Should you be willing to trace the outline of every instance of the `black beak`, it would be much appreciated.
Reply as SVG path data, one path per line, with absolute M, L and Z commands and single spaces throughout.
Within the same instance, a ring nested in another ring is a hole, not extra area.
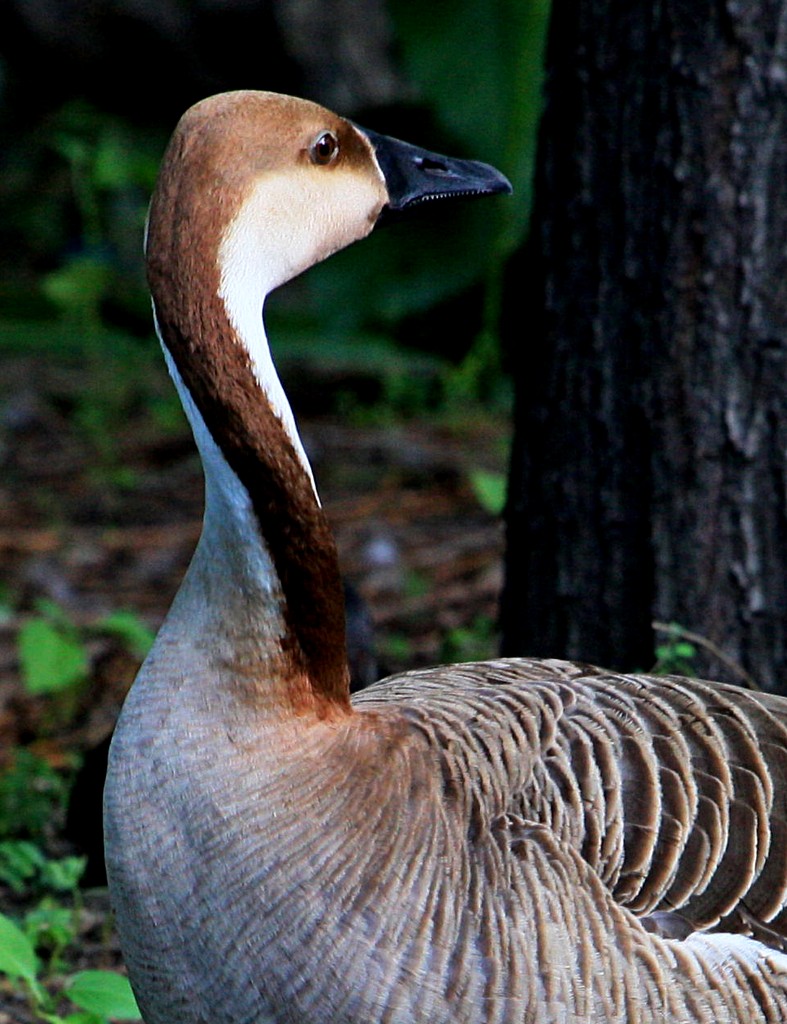
M 398 212 L 428 201 L 459 197 L 478 196 L 513 192 L 511 185 L 506 177 L 490 165 L 476 161 L 446 157 L 384 135 L 356 126 L 366 135 L 374 148 L 376 157 L 385 179 L 389 197 L 387 206 L 383 212 L 384 217 L 389 211 Z

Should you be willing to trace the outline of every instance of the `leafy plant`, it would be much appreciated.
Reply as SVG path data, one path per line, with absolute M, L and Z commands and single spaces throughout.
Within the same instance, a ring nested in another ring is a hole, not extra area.
M 505 506 L 506 494 L 506 476 L 501 473 L 482 470 L 475 470 L 470 473 L 470 482 L 474 493 L 480 505 L 489 513 L 496 516 L 501 514 Z
M 58 893 L 75 893 L 85 868 L 86 858 L 79 856 L 68 856 L 61 858 L 47 858 L 39 846 L 29 840 L 9 839 L 0 841 L 0 881 L 7 885 L 16 893 L 21 895 L 29 889 L 46 890 Z
M 85 868 L 86 858 L 82 856 L 67 856 L 61 858 L 47 859 L 43 865 L 40 873 L 41 885 L 58 893 L 76 893 L 81 878 Z
M 155 635 L 140 619 L 135 613 L 123 610 L 116 610 L 98 621 L 93 628 L 95 632 L 114 636 L 121 640 L 128 651 L 135 656 L 141 659 L 145 657 L 153 642 Z
M 20 627 L 17 639 L 18 651 L 23 683 L 28 693 L 36 696 L 43 695 L 57 696 L 80 687 L 87 677 L 89 661 L 86 643 L 92 635 L 109 635 L 117 637 L 133 655 L 143 658 L 152 644 L 154 635 L 135 614 L 118 609 L 87 627 L 77 627 L 59 605 L 49 600 L 39 600 L 36 605 L 38 614 Z
M 88 676 L 89 662 L 87 649 L 80 632 L 58 605 L 48 599 L 37 602 L 38 615 L 22 625 L 17 636 L 17 647 L 23 686 L 31 696 L 48 698 L 43 717 L 44 732 L 65 725 L 75 718 Z
M 68 996 L 74 1003 L 103 1021 L 107 1017 L 122 1020 L 135 1020 L 140 1018 L 139 1010 L 131 988 L 125 976 L 110 971 L 94 970 L 87 970 L 78 973 L 71 980 L 66 992 Z
M 39 961 L 31 941 L 12 919 L 0 912 L 0 971 L 12 979 L 20 979 L 27 983 L 35 999 L 43 1001 L 47 996 L 38 982 Z
M 109 266 L 96 255 L 81 254 L 70 258 L 58 269 L 49 273 L 42 281 L 42 289 L 44 294 L 60 312 L 63 317 L 74 322 L 76 326 L 92 331 L 99 331 L 101 323 L 101 305 L 111 286 L 111 275 Z
M 541 117 L 545 43 L 551 0 L 533 0 L 525 5 L 514 0 L 494 0 L 484 5 L 482 14 L 475 0 L 456 0 L 451 4 L 432 4 L 427 8 L 416 0 L 392 0 L 392 12 L 405 64 L 441 126 L 471 155 L 480 156 L 498 165 L 509 177 L 516 193 L 510 202 L 483 210 L 484 222 L 464 237 L 461 254 L 484 286 L 483 321 L 475 341 L 449 383 L 459 402 L 466 395 L 479 399 L 501 372 L 497 328 L 499 320 L 505 259 L 524 237 L 529 225 L 538 125 Z M 432 44 L 439 37 L 440 47 Z
M 76 939 L 78 914 L 74 908 L 65 906 L 51 897 L 44 897 L 37 906 L 25 912 L 23 924 L 25 933 L 36 948 L 46 950 L 49 955 L 49 970 L 60 970 L 62 966 L 62 955 L 66 949 Z
M 683 638 L 683 631 L 676 625 L 664 642 L 657 645 L 655 650 L 656 662 L 652 670 L 656 674 L 674 674 L 686 676 L 692 676 L 696 674 L 692 663 L 697 654 L 697 649 L 694 644 Z
M 58 605 L 51 601 L 43 600 L 37 603 L 38 615 L 20 627 L 17 639 L 19 657 L 23 683 L 27 691 L 32 695 L 59 694 L 85 681 L 88 665 L 87 652 L 78 631 Z
M 68 168 L 71 187 L 70 199 L 76 209 L 81 237 L 76 251 L 68 253 L 59 268 L 46 275 L 42 283 L 44 293 L 64 318 L 90 332 L 101 328 L 103 303 L 114 294 L 122 301 L 131 265 L 136 269 L 134 302 L 144 303 L 139 259 L 128 260 L 130 252 L 139 253 L 148 196 L 155 180 L 159 145 L 146 144 L 119 119 L 99 112 L 83 102 L 65 104 L 47 128 L 46 144 L 62 158 Z
M 78 886 L 86 865 L 86 857 L 47 858 L 37 845 L 24 841 L 5 841 L 0 846 L 0 866 L 5 868 L 1 876 L 18 895 L 28 896 L 34 891 L 45 892 L 35 906 L 27 910 L 21 923 L 22 930 L 36 949 L 46 950 L 48 954 L 48 970 L 59 970 L 62 966 L 62 954 L 74 942 L 78 934 L 82 902 Z M 65 894 L 70 894 L 70 905 L 65 905 L 60 899 Z
M 720 646 L 704 635 L 689 630 L 677 623 L 652 622 L 652 626 L 655 631 L 666 636 L 666 640 L 656 646 L 656 662 L 651 671 L 658 674 L 675 674 L 691 676 L 696 675 L 694 660 L 703 651 L 722 664 L 733 676 L 738 678 L 740 685 L 753 690 L 761 690 L 758 681 L 749 674 L 743 666 L 725 652 Z
M 494 657 L 496 650 L 496 627 L 494 621 L 488 615 L 477 615 L 470 627 L 457 627 L 448 631 L 443 640 L 441 648 L 441 660 L 450 663 L 484 660 Z
M 12 751 L 6 768 L 0 774 L 0 838 L 39 839 L 55 814 L 64 810 L 67 798 L 67 786 L 62 776 L 44 760 L 28 749 L 18 748 Z M 7 872 L 17 871 L 19 879 L 23 878 L 29 869 L 37 870 L 36 857 L 25 848 L 19 847 L 14 851 L 6 850 L 5 860 Z
M 84 685 L 89 675 L 90 661 L 88 644 L 94 636 L 115 637 L 136 658 L 143 659 L 153 641 L 153 634 L 137 616 L 120 609 L 87 626 L 76 626 L 64 610 L 50 600 L 37 603 L 38 614 L 22 625 L 17 636 L 17 647 L 23 685 L 29 694 L 46 699 L 41 727 L 44 732 L 53 725 L 67 724 L 79 710 Z M 30 885 L 55 891 L 72 891 L 83 866 L 79 857 L 43 862 L 35 845 L 25 840 L 41 840 L 52 823 L 65 810 L 68 788 L 67 780 L 30 749 L 20 747 L 12 751 L 0 770 L 0 841 L 0 874 L 0 880 L 18 892 Z
M 396 662 L 408 662 L 413 657 L 413 645 L 411 639 L 403 633 L 399 632 L 390 631 L 381 636 L 378 644 L 381 656 L 385 659 L 390 659 Z
M 77 934 L 81 905 L 81 897 L 78 886 L 86 865 L 86 857 L 69 856 L 62 858 L 48 858 L 39 846 L 31 842 L 22 840 L 7 840 L 0 843 L 0 881 L 5 882 L 18 896 L 28 896 L 33 892 L 45 893 L 36 906 L 26 912 L 22 926 L 23 930 L 35 947 L 49 950 L 49 969 L 60 965 L 62 953 L 74 940 Z M 58 898 L 64 894 L 71 894 L 72 906 L 65 906 Z
M 47 860 L 40 848 L 34 843 L 23 840 L 6 840 L 0 842 L 0 882 L 7 884 L 15 894 L 22 894 Z
M 78 1011 L 58 1014 L 58 999 L 47 990 L 41 978 L 42 964 L 37 954 L 35 941 L 8 916 L 0 914 L 0 972 L 26 991 L 30 1007 L 38 1019 L 46 1024 L 108 1024 L 109 1020 L 140 1020 L 140 1013 L 127 978 L 114 972 L 95 970 L 77 972 L 63 986 L 63 994 Z

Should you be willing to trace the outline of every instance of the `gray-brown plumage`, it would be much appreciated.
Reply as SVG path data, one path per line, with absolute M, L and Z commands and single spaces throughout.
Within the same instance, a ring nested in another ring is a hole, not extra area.
M 349 699 L 335 552 L 295 427 L 268 354 L 260 311 L 267 290 L 368 231 L 384 207 L 403 208 L 430 196 L 503 190 L 504 180 L 483 166 L 448 161 L 368 134 L 312 104 L 268 94 L 237 93 L 208 100 L 187 114 L 171 142 L 151 209 L 147 260 L 160 334 L 206 469 L 206 513 L 202 539 L 171 611 L 127 701 L 114 739 L 105 799 L 107 862 L 124 954 L 147 1024 L 592 1024 L 779 1024 L 787 1015 L 787 700 L 693 680 L 616 675 L 560 661 L 503 661 L 440 668 L 393 677 Z

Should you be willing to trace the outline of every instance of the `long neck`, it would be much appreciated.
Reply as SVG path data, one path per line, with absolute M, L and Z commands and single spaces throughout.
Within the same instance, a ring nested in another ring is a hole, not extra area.
M 347 707 L 348 679 L 345 644 L 343 596 L 334 541 L 315 492 L 312 476 L 286 399 L 272 365 L 262 318 L 263 293 L 249 294 L 261 282 L 245 280 L 219 266 L 219 248 L 200 249 L 176 221 L 157 225 L 152 219 L 148 247 L 148 266 L 159 334 L 201 454 L 206 478 L 206 510 L 203 534 L 185 585 L 205 592 L 196 599 L 224 607 L 212 607 L 208 621 L 231 635 L 241 661 L 260 660 L 260 671 L 277 674 L 271 685 L 290 687 L 289 706 Z M 237 602 L 242 602 L 244 627 L 238 631 Z

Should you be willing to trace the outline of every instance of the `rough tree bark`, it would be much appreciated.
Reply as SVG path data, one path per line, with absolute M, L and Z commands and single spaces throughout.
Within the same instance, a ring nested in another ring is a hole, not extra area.
M 502 610 L 504 651 L 585 659 L 624 669 L 645 668 L 653 659 L 652 619 L 672 621 L 707 638 L 766 688 L 787 691 L 787 3 L 678 0 L 555 0 L 548 56 L 547 91 L 536 184 L 536 206 L 530 242 L 512 263 L 504 328 L 517 388 L 516 432 L 510 481 L 507 574 Z M 703 650 L 698 667 L 703 674 L 740 681 L 722 660 Z

